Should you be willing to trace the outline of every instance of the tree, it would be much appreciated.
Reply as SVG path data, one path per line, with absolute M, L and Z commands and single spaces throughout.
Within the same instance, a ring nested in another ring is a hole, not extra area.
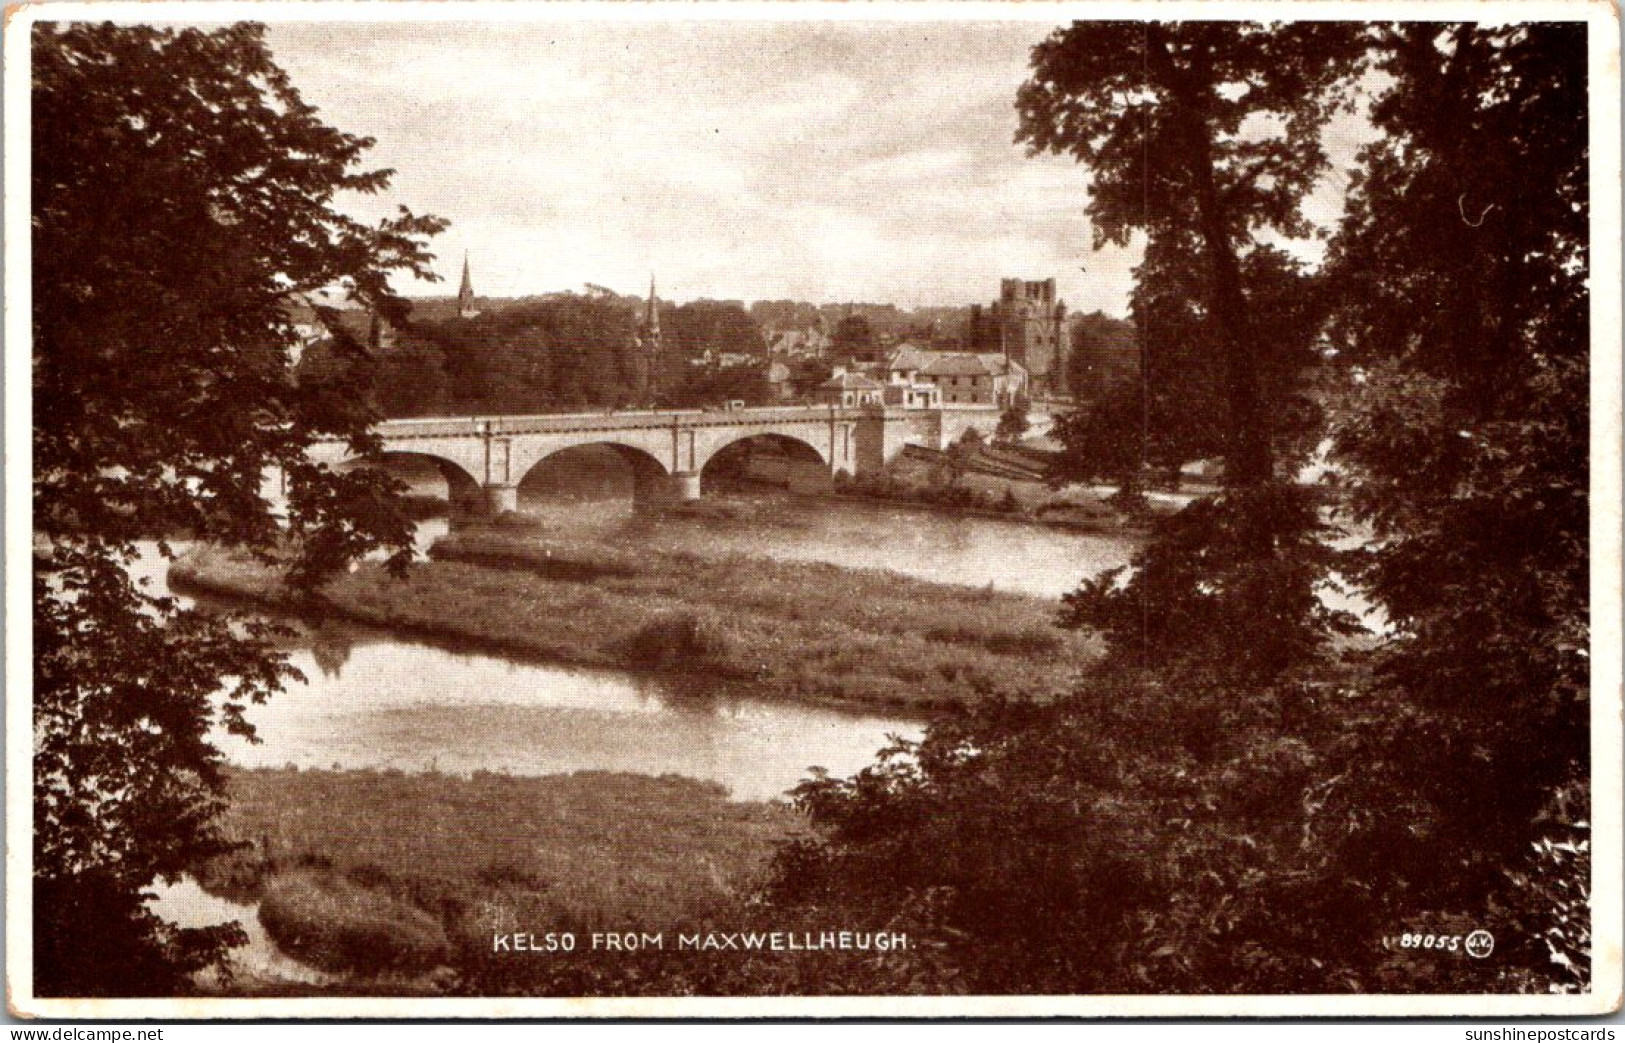
M 1077 325 L 1073 342 L 1085 352 L 1072 360 L 1083 370 L 1084 401 L 1056 427 L 1064 451 L 1052 462 L 1050 479 L 1056 483 L 1108 480 L 1135 496 L 1148 466 L 1177 470 L 1185 461 L 1224 453 L 1229 426 L 1219 359 L 1206 318 L 1200 271 L 1200 249 L 1168 238 L 1151 243 L 1137 271 L 1131 302 L 1134 323 L 1090 315 Z
M 980 457 L 984 444 L 984 438 L 976 428 L 970 427 L 965 430 L 959 439 L 949 445 L 942 455 L 948 474 L 947 487 L 954 490 L 960 489 L 963 479 L 973 469 Z
M 1262 235 L 1306 236 L 1311 229 L 1299 206 L 1326 166 L 1320 130 L 1346 100 L 1369 43 L 1359 28 L 1335 23 L 1104 23 L 1061 28 L 1033 50 L 1031 77 L 1017 94 L 1019 137 L 1034 150 L 1071 154 L 1091 168 L 1090 212 L 1098 241 L 1126 245 L 1133 231 L 1146 233 L 1145 258 L 1136 271 L 1134 317 L 1143 350 L 1138 440 L 1130 426 L 1104 462 L 1113 470 L 1131 467 L 1135 450 L 1173 466 L 1222 446 L 1228 487 L 1211 505 L 1156 530 L 1128 569 L 1087 584 L 1074 596 L 1067 619 L 1071 625 L 1103 627 L 1113 648 L 1137 656 L 1141 633 L 1166 629 L 1193 639 L 1181 654 L 1243 666 L 1217 647 L 1237 633 L 1185 627 L 1217 594 L 1235 600 L 1232 628 L 1279 630 L 1278 608 L 1312 604 L 1331 562 L 1314 548 L 1320 526 L 1307 492 L 1279 482 L 1280 445 L 1300 431 L 1281 422 L 1294 414 L 1296 381 L 1307 360 L 1320 313 L 1290 304 L 1305 286 L 1296 267 Z M 1096 447 L 1114 437 L 1101 423 L 1127 424 L 1134 404 L 1121 395 L 1061 435 L 1080 448 Z M 1138 603 L 1143 619 L 1135 625 L 1114 608 L 1121 597 Z M 1191 551 L 1208 540 L 1227 548 L 1222 558 Z M 1298 633 L 1286 645 L 1307 650 L 1319 643 Z M 1103 461 L 1075 460 L 1087 475 Z M 1222 406 L 1205 390 L 1222 387 Z M 1321 623 L 1313 613 L 1292 625 Z M 1271 659 L 1279 673 L 1292 664 Z
M 757 362 L 727 366 L 688 366 L 679 380 L 673 380 L 671 385 L 662 395 L 662 404 L 680 408 L 715 407 L 731 401 L 742 401 L 750 405 L 766 405 L 772 398 L 772 390 L 767 378 L 767 364 Z
M 833 352 L 836 358 L 864 361 L 871 361 L 875 359 L 877 348 L 876 338 L 869 319 L 861 314 L 852 314 L 844 317 L 838 322 L 832 336 Z
M 1061 442 L 1062 451 L 1053 458 L 1048 470 L 1049 481 L 1056 485 L 1078 482 L 1110 481 L 1122 488 L 1138 490 L 1142 482 L 1143 471 L 1149 460 L 1146 435 L 1147 417 L 1145 394 L 1141 382 L 1137 379 L 1130 383 L 1116 385 L 1106 395 L 1056 418 L 1052 434 Z
M 1255 353 L 1260 328 L 1248 304 L 1243 277 L 1244 258 L 1260 230 L 1301 237 L 1310 231 L 1299 205 L 1326 165 L 1319 130 L 1341 102 L 1364 46 L 1357 30 L 1338 23 L 1143 23 L 1099 22 L 1062 28 L 1033 50 L 1033 75 L 1018 93 L 1019 139 L 1036 151 L 1070 154 L 1089 167 L 1093 183 L 1088 209 L 1098 242 L 1126 245 L 1136 229 L 1148 235 L 1147 255 L 1188 251 L 1198 257 L 1206 323 L 1222 369 L 1229 412 L 1227 480 L 1238 485 L 1269 481 L 1274 470 L 1263 362 Z
M 375 353 L 376 371 L 373 393 L 374 406 L 379 414 L 388 418 L 447 415 L 453 400 L 452 383 L 445 371 L 446 360 L 443 352 L 434 345 L 416 337 L 405 336 Z
M 1340 353 L 1359 367 L 1321 380 L 1353 516 L 1376 538 L 1353 555 L 1334 550 L 1318 503 L 1301 488 L 1252 475 L 1160 522 L 1129 573 L 1106 573 L 1066 600 L 1062 623 L 1099 631 L 1107 652 L 1075 692 L 1031 705 L 992 705 L 940 721 L 851 780 L 811 779 L 797 797 L 823 833 L 794 847 L 779 861 L 779 895 L 823 912 L 923 918 L 950 943 L 949 969 L 919 968 L 924 987 L 973 991 L 1121 992 L 1540 991 L 1586 988 L 1586 423 L 1587 217 L 1584 26 L 1380 26 L 1361 40 L 1389 76 L 1372 116 L 1383 137 L 1367 151 L 1316 302 Z M 1173 192 L 1155 161 L 1184 162 L 1168 145 L 1192 142 L 1187 114 L 1144 112 L 1174 134 L 1149 133 L 1145 170 L 1103 109 L 1190 102 L 1176 85 L 1137 95 L 1131 48 L 1145 40 L 1140 25 L 1063 30 L 1035 55 L 1035 92 L 1061 140 L 1097 158 L 1094 204 L 1109 222 L 1143 175 L 1172 217 L 1150 222 L 1149 257 L 1183 204 L 1205 212 L 1200 191 Z M 1307 62 L 1331 61 L 1317 27 L 1222 25 L 1161 30 L 1163 50 L 1186 83 L 1229 80 L 1242 55 L 1274 54 L 1284 84 Z M 1233 315 L 1212 323 L 1223 358 L 1230 460 L 1289 456 L 1295 427 L 1236 408 Z M 1495 960 L 1441 960 L 1382 943 L 1399 924 L 1440 933 L 1495 930 Z M 1334 570 L 1355 575 L 1388 615 L 1389 630 L 1349 644 L 1353 621 L 1317 595 Z M 1231 273 L 1254 331 L 1300 315 L 1290 277 L 1276 296 L 1249 289 L 1247 257 Z M 1222 252 L 1193 219 L 1206 289 L 1166 314 L 1212 314 L 1223 293 Z M 1263 363 L 1249 377 L 1266 412 L 1291 409 L 1291 366 Z M 1311 72 L 1321 90 L 1285 119 L 1312 119 L 1337 92 L 1331 77 Z M 1267 97 L 1274 88 L 1250 76 L 1227 99 Z
M 1223 353 L 1201 291 L 1199 251 L 1151 243 L 1137 273 L 1131 305 L 1142 350 L 1141 382 L 1145 397 L 1146 458 L 1153 465 L 1175 471 L 1189 461 L 1226 455 L 1235 438 L 1229 397 L 1226 393 Z M 1259 335 L 1250 347 L 1262 400 L 1268 404 L 1267 433 L 1273 473 L 1284 479 L 1298 472 L 1323 429 L 1323 416 L 1303 377 L 1322 361 L 1316 349 L 1326 312 L 1321 280 L 1306 273 L 1302 263 L 1270 245 L 1258 245 L 1241 261 L 1241 283 Z
M 1097 400 L 1112 387 L 1132 378 L 1139 371 L 1140 351 L 1133 323 L 1097 311 L 1077 316 L 1073 321 L 1070 332 L 1070 348 L 1066 358 L 1067 373 L 1066 386 L 1074 396 L 1091 402 Z
M 758 357 L 766 354 L 766 343 L 756 319 L 737 301 L 699 300 L 675 307 L 662 320 L 668 345 L 676 356 L 683 358 L 700 355 L 709 350 L 719 354 L 733 354 Z
M 1019 442 L 1031 427 L 1026 401 L 1020 401 L 1010 405 L 1002 412 L 994 433 L 995 441 L 1007 443 Z
M 1552 840 L 1584 846 L 1589 749 L 1588 186 L 1586 28 L 1577 24 L 1486 26 L 1419 24 L 1381 28 L 1382 67 L 1395 84 L 1371 110 L 1382 137 L 1368 149 L 1328 266 L 1328 282 L 1341 289 L 1332 330 L 1338 349 L 1360 365 L 1363 379 L 1334 410 L 1335 458 L 1346 473 L 1351 514 L 1373 537 L 1357 575 L 1388 616 L 1391 633 L 1378 651 L 1366 701 L 1389 725 L 1350 767 L 1348 802 L 1403 799 L 1426 811 L 1405 828 L 1381 821 L 1347 839 L 1350 859 L 1380 860 L 1419 904 L 1483 915 L 1509 909 L 1537 928 L 1509 943 L 1505 959 L 1544 977 L 1561 955 L 1582 981 L 1586 954 L 1573 924 L 1557 924 L 1552 906 L 1529 879 L 1553 871 L 1551 860 L 1531 865 L 1527 853 Z M 1426 728 L 1428 755 L 1415 752 L 1419 728 Z
M 391 377 L 388 387 L 400 384 L 413 357 L 409 352 L 433 352 L 443 358 L 447 404 L 453 413 L 521 413 L 560 408 L 613 407 L 631 404 L 639 395 L 634 314 L 622 299 L 595 295 L 563 294 L 484 311 L 470 320 L 456 317 L 410 323 L 396 351 L 384 355 L 380 365 Z M 424 384 L 419 393 L 426 405 L 433 400 L 433 384 Z
M 407 310 L 386 281 L 392 271 L 432 278 L 424 240 L 444 223 L 407 213 L 367 226 L 332 208 L 336 192 L 382 192 L 390 172 L 356 169 L 371 142 L 324 125 L 271 58 L 260 26 L 241 24 L 210 31 L 39 22 L 33 35 L 32 160 L 34 470 L 34 975 L 41 995 L 154 994 L 182 987 L 186 973 L 217 960 L 241 932 L 175 930 L 146 912 L 143 892 L 156 880 L 172 880 L 226 846 L 213 823 L 222 801 L 221 755 L 206 739 L 211 725 L 249 734 L 244 708 L 272 694 L 291 672 L 260 624 L 238 627 L 147 593 L 126 572 L 139 539 L 187 534 L 260 548 L 292 543 L 289 581 L 307 587 L 372 547 L 390 548 L 392 566 L 403 567 L 410 554 L 408 522 L 394 509 L 394 483 L 373 470 L 338 475 L 308 460 L 304 450 L 318 437 L 347 439 L 355 452 L 370 452 L 366 346 L 322 300 L 328 290 L 400 321 Z M 329 326 L 340 356 L 321 372 L 294 379 L 288 353 L 298 342 L 289 303 L 306 301 Z M 261 476 L 273 466 L 285 472 L 289 497 L 283 528 L 260 495 Z

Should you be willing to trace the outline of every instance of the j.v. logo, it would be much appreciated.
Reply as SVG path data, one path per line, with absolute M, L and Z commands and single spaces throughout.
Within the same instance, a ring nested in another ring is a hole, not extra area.
M 1470 933 L 1465 940 L 1465 950 L 1469 956 L 1480 959 L 1488 957 L 1494 949 L 1494 939 L 1492 934 L 1485 930 L 1479 929 Z

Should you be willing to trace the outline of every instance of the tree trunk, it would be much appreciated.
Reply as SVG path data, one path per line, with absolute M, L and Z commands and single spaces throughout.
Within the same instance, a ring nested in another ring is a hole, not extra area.
M 1250 485 L 1269 481 L 1273 476 L 1273 458 L 1267 421 L 1260 404 L 1260 387 L 1236 251 L 1228 230 L 1229 218 L 1215 184 L 1210 133 L 1202 115 L 1203 103 L 1198 91 L 1174 65 L 1159 27 L 1152 23 L 1146 26 L 1147 57 L 1155 78 L 1173 97 L 1170 113 L 1186 143 L 1189 168 L 1198 207 L 1199 227 L 1207 255 L 1209 311 L 1223 345 L 1227 395 L 1230 412 L 1229 448 L 1226 457 L 1226 483 L 1232 485 Z

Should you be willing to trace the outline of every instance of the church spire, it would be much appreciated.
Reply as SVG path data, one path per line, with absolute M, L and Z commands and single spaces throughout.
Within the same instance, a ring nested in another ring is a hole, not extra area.
M 651 274 L 650 288 L 645 317 L 645 327 L 651 336 L 658 338 L 660 330 L 659 321 L 658 299 L 656 293 L 655 276 Z
M 654 277 L 651 273 L 650 289 L 644 317 L 637 334 L 636 371 L 637 395 L 641 405 L 652 405 L 658 379 L 657 369 L 662 348 L 659 318 L 659 304 Z
M 468 253 L 465 250 L 465 255 L 460 289 L 458 296 L 458 317 L 463 318 L 469 318 L 475 314 L 473 306 L 474 300 L 474 292 L 472 284 Z

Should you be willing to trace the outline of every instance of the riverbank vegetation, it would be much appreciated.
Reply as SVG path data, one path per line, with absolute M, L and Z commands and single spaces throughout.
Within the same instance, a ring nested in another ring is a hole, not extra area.
M 315 602 L 282 586 L 277 567 L 219 547 L 198 548 L 174 566 L 170 582 L 295 609 L 322 611 L 396 631 L 461 641 L 492 651 L 591 666 L 684 672 L 719 690 L 741 684 L 754 696 L 923 712 L 1000 697 L 1042 698 L 1066 690 L 1095 651 L 1090 638 L 1057 630 L 1053 603 L 1016 594 L 930 583 L 889 573 L 728 555 L 714 558 L 685 553 L 623 548 L 536 532 L 495 530 L 446 537 L 435 545 L 433 562 L 414 564 L 400 579 L 372 564 L 325 584 Z
M 740 302 L 702 300 L 660 306 L 664 350 L 653 363 L 653 372 L 638 359 L 637 328 L 643 316 L 643 301 L 597 288 L 584 294 L 564 293 L 502 301 L 480 301 L 476 315 L 464 317 L 426 302 L 402 319 L 373 351 L 373 399 L 380 414 L 391 417 L 514 414 L 640 407 L 697 407 L 740 399 L 756 406 L 771 401 L 763 333 Z M 318 371 L 344 356 L 336 344 L 318 344 L 300 362 L 300 372 Z M 725 368 L 695 364 L 709 352 L 747 357 L 752 364 Z M 502 343 L 504 351 L 489 351 L 492 343 Z
M 178 931 L 145 910 L 150 882 L 196 871 L 213 888 L 258 896 L 268 931 L 309 961 L 366 975 L 447 973 L 437 988 L 480 995 L 911 993 L 1129 994 L 1592 992 L 1600 1009 L 1619 983 L 1591 978 L 1590 894 L 1589 189 L 1586 23 L 1074 22 L 1044 40 L 1016 100 L 1023 143 L 1080 160 L 1099 245 L 1145 243 L 1132 301 L 1142 353 L 1192 346 L 1191 390 L 1157 364 L 1065 443 L 1080 476 L 1121 475 L 1214 452 L 1225 459 L 1224 488 L 1157 522 L 1131 567 L 1088 580 L 1056 610 L 1042 601 L 836 568 L 576 546 L 542 533 L 494 532 L 445 542 L 440 560 L 415 566 L 389 482 L 317 468 L 306 451 L 318 437 L 367 442 L 367 353 L 344 328 L 290 381 L 288 297 L 341 286 L 361 305 L 400 319 L 389 269 L 427 273 L 429 218 L 362 226 L 327 208 L 335 190 L 383 188 L 385 174 L 351 171 L 367 143 L 322 125 L 272 62 L 259 28 L 40 27 L 34 48 L 34 512 L 40 528 L 65 534 L 34 561 L 34 986 L 43 995 L 171 994 L 242 939 L 228 929 Z M 759 695 L 924 708 L 958 707 L 851 779 L 811 777 L 786 808 L 732 803 L 703 782 L 583 774 L 564 779 L 226 770 L 209 727 L 249 731 L 243 708 L 276 692 L 288 670 L 267 637 L 141 594 L 124 571 L 134 533 L 192 531 L 269 551 L 291 536 L 292 560 L 202 548 L 174 577 L 268 603 L 572 662 L 694 671 Z M 912 943 L 892 953 L 549 960 L 494 951 L 492 932 L 656 928 L 906 931 Z M 1350 161 L 1339 227 L 1313 228 L 1306 203 L 1328 173 L 1325 130 L 1355 103 L 1375 137 Z M 1344 551 L 1318 497 L 1293 480 L 1310 444 L 1328 446 L 1342 513 L 1372 538 Z M 1332 576 L 1346 577 L 1386 615 L 1385 633 L 1350 644 L 1352 621 L 1316 596 Z M 257 486 L 268 463 L 290 472 L 289 517 L 273 517 Z M 1331 234 L 1318 269 L 1279 244 Z M 392 563 L 343 567 L 378 546 Z
M 221 831 L 241 849 L 203 864 L 196 873 L 206 889 L 241 901 L 258 900 L 260 920 L 280 949 L 324 970 L 393 981 L 396 987 L 420 989 L 413 981 L 441 967 L 440 988 L 490 962 L 495 934 L 573 932 L 586 944 L 593 932 L 701 930 L 737 922 L 746 897 L 758 888 L 777 845 L 806 831 L 799 815 L 783 804 L 731 802 L 721 786 L 684 778 L 593 772 L 530 778 L 480 772 L 467 778 L 437 773 L 231 769 L 227 774 L 229 805 Z M 518 977 L 544 956 L 511 953 L 491 971 Z M 583 951 L 572 958 L 578 971 L 604 959 Z
M 1080 471 L 1069 463 L 1070 454 L 1022 444 L 989 445 L 970 438 L 939 452 L 911 447 L 883 470 L 837 479 L 836 494 L 957 515 L 972 515 L 1079 532 L 1142 537 L 1156 518 L 1172 514 L 1194 497 L 1215 491 L 1210 484 L 1185 484 L 1183 494 L 1177 468 L 1161 471 L 1165 488 L 1147 496 L 1142 475 L 1136 470 L 1131 479 L 1114 470 Z M 1076 421 L 1063 417 L 1056 426 L 1064 432 Z M 1125 483 L 1132 491 L 1128 497 L 1117 495 Z M 1111 486 L 1088 484 L 1106 478 Z

